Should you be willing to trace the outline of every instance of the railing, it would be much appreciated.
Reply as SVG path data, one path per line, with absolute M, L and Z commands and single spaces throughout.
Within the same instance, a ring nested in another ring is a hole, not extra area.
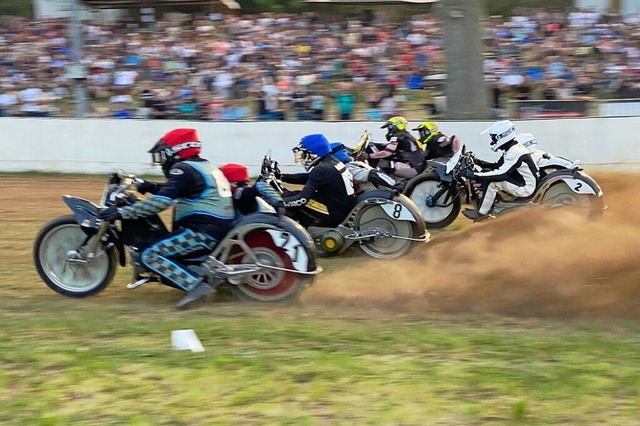
M 640 99 L 635 98 L 633 99 L 619 99 L 602 101 L 598 101 L 597 116 L 600 117 L 627 117 L 640 116 Z
M 515 101 L 509 102 L 508 114 L 509 118 L 518 119 L 571 118 L 580 117 L 629 117 L 640 116 L 640 98 L 627 99 L 591 100 L 537 100 Z
M 590 115 L 589 101 L 583 100 L 519 100 L 511 102 L 512 112 L 511 114 L 513 118 L 522 119 L 551 118 L 566 118 L 585 117 Z

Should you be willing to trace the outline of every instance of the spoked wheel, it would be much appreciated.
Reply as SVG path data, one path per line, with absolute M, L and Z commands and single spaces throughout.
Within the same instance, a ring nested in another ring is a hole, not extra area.
M 73 216 L 65 216 L 48 223 L 38 234 L 34 243 L 33 256 L 37 272 L 46 284 L 55 291 L 66 296 L 80 298 L 93 295 L 104 289 L 110 282 L 114 276 L 116 265 L 115 254 L 113 250 L 108 253 L 100 249 L 94 259 L 90 262 L 86 260 L 86 248 L 81 246 L 87 235 L 80 228 Z
M 386 214 L 382 207 L 378 205 L 374 205 L 364 209 L 358 218 L 357 229 L 363 233 L 379 231 L 381 236 L 377 236 L 361 242 L 359 247 L 363 252 L 372 257 L 380 259 L 391 259 L 399 257 L 408 252 L 414 242 L 406 238 L 413 238 L 413 227 L 412 222 L 403 220 L 394 220 Z M 395 239 L 393 236 L 401 237 Z
M 428 229 L 438 229 L 443 228 L 449 225 L 456 219 L 460 212 L 461 206 L 461 200 L 459 196 L 454 199 L 446 199 L 448 192 L 444 193 L 437 198 L 434 198 L 441 189 L 442 182 L 438 179 L 436 174 L 423 176 L 425 177 L 418 180 L 405 190 L 405 194 L 410 197 L 419 209 L 422 215 Z
M 241 300 L 264 302 L 278 302 L 293 299 L 298 296 L 303 287 L 309 284 L 313 277 L 276 269 L 264 268 L 254 274 L 245 277 L 241 283 L 231 285 L 231 290 L 236 297 Z M 245 241 L 252 251 L 253 255 L 257 258 L 259 263 L 279 268 L 294 269 L 291 259 L 283 249 L 275 245 L 271 236 L 263 230 L 251 232 L 245 237 Z M 236 264 L 247 263 L 254 263 L 253 257 L 236 247 L 228 259 L 228 263 Z
M 585 194 L 577 194 L 563 182 L 558 182 L 549 188 L 543 196 L 541 204 L 555 206 L 568 206 L 574 208 L 575 211 L 589 217 L 595 214 L 598 209 L 595 202 L 595 198 L 593 195 Z

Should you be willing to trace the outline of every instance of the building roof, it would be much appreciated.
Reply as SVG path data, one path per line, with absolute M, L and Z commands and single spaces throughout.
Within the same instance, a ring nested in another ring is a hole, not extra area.
M 106 9 L 134 8 L 145 7 L 170 6 L 189 5 L 211 5 L 215 3 L 220 3 L 232 9 L 239 9 L 240 7 L 238 3 L 234 0 L 155 0 L 151 1 L 137 0 L 80 0 L 85 4 L 92 7 Z

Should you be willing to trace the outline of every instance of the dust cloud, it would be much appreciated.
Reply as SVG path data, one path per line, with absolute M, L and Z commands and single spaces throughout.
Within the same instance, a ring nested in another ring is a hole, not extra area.
M 433 315 L 439 313 L 483 313 L 530 317 L 595 317 L 640 318 L 640 196 L 640 182 L 637 174 L 601 174 L 594 175 L 603 189 L 607 209 L 599 220 L 588 220 L 562 209 L 533 208 L 505 215 L 493 220 L 474 224 L 464 218 L 459 230 L 433 233 L 430 242 L 415 249 L 403 258 L 389 261 L 370 259 L 364 256 L 350 257 L 349 262 L 325 260 L 331 267 L 318 277 L 316 284 L 303 293 L 302 299 L 305 304 L 336 309 L 369 309 L 398 313 Z

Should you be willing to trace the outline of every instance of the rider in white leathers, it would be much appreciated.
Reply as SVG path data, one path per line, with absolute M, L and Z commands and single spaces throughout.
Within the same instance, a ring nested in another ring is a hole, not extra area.
M 489 216 L 499 190 L 504 191 L 516 197 L 527 197 L 533 194 L 536 188 L 538 173 L 538 169 L 528 149 L 516 140 L 516 132 L 513 123 L 507 120 L 497 122 L 481 133 L 490 135 L 491 141 L 490 146 L 493 151 L 503 150 L 501 158 L 495 163 L 487 162 L 477 158 L 476 162 L 484 171 L 474 172 L 472 179 L 483 186 L 484 196 L 477 210 L 467 209 L 462 213 L 467 217 L 477 221 Z

